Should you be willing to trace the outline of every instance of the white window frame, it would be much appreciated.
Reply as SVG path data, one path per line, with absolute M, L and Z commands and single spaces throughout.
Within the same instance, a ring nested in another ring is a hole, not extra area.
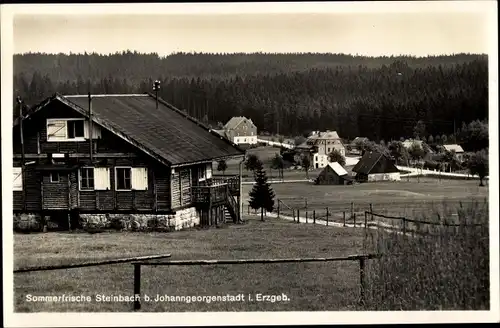
M 114 170 L 115 189 L 117 191 L 132 191 L 132 167 L 130 166 L 116 166 L 115 165 Z M 129 169 L 130 171 L 130 189 L 118 189 L 118 182 L 117 173 L 117 169 Z
M 81 167 L 78 171 L 78 179 L 79 191 L 93 191 L 95 190 L 95 168 L 93 167 Z M 81 184 L 82 180 L 82 176 L 81 173 L 82 169 L 92 169 L 93 173 L 93 178 L 94 182 L 93 184 L 94 186 L 92 188 L 88 188 L 82 189 L 82 185 Z
M 79 142 L 84 141 L 86 140 L 85 135 L 85 123 L 86 119 L 84 118 L 51 118 L 46 120 L 47 138 L 47 142 Z M 51 139 L 48 133 L 48 125 L 52 122 L 56 122 L 59 121 L 64 121 L 65 123 L 65 127 L 64 129 L 65 133 L 65 137 L 62 139 L 56 139 L 58 140 Z M 68 138 L 68 122 L 70 122 L 71 121 L 83 121 L 83 129 L 84 133 L 83 137 Z
M 23 191 L 23 175 L 22 168 L 20 167 L 13 167 L 13 174 L 17 174 L 19 175 L 20 183 L 20 188 L 19 186 L 17 187 L 15 186 L 17 185 L 13 184 L 13 191 Z M 15 181 L 14 179 L 13 183 Z
M 51 183 L 59 183 L 60 181 L 60 176 L 59 172 L 50 172 L 49 176 L 50 182 Z M 57 174 L 57 181 L 53 180 L 53 174 Z

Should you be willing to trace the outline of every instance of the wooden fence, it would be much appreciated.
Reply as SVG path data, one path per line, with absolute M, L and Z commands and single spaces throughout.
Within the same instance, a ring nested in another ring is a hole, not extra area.
M 446 216 L 443 221 L 438 213 L 438 220 L 434 222 L 407 218 L 406 216 L 395 216 L 379 213 L 375 213 L 373 209 L 373 204 L 364 204 L 365 210 L 359 211 L 363 207 L 359 205 L 355 206 L 355 202 L 351 202 L 349 207 L 341 211 L 335 211 L 329 207 L 325 207 L 324 210 L 312 209 L 307 207 L 307 199 L 300 199 L 304 203 L 304 207 L 292 207 L 281 199 L 278 199 L 274 211 L 278 218 L 283 217 L 292 218 L 292 221 L 298 223 L 310 223 L 314 224 L 318 223 L 327 226 L 331 225 L 347 227 L 348 226 L 368 228 L 378 228 L 394 230 L 400 230 L 404 234 L 410 234 L 414 236 L 419 234 L 430 235 L 434 234 L 431 228 L 421 229 L 421 226 L 447 227 L 464 228 L 484 227 L 487 224 L 479 223 L 467 222 L 467 218 L 459 213 L 454 214 L 462 221 L 457 223 L 446 219 Z M 463 207 L 463 201 L 458 201 L 461 210 Z M 251 211 L 249 205 L 248 207 L 248 215 Z M 470 203 L 477 202 L 477 200 L 471 200 Z M 435 229 L 437 235 L 440 233 Z M 387 219 L 390 223 L 384 222 Z M 375 220 L 377 218 L 383 220 Z
M 382 254 L 361 254 L 344 257 L 316 258 L 292 258 L 270 259 L 247 259 L 225 260 L 182 260 L 163 262 L 136 262 L 131 264 L 134 265 L 134 277 L 133 281 L 134 295 L 134 300 L 133 309 L 136 311 L 141 309 L 141 266 L 185 266 L 208 265 L 227 265 L 250 264 L 264 264 L 287 263 L 325 262 L 354 261 L 358 261 L 359 265 L 359 278 L 360 288 L 359 301 L 360 305 L 365 305 L 365 299 L 366 284 L 365 273 L 365 264 L 366 260 L 379 258 L 383 256 Z

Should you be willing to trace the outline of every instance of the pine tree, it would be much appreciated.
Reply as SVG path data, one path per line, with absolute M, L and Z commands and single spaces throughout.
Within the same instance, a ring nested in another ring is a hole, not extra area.
M 272 212 L 274 205 L 274 200 L 275 194 L 270 185 L 267 181 L 267 176 L 263 168 L 263 165 L 261 161 L 258 161 L 254 173 L 255 179 L 255 183 L 252 189 L 249 193 L 250 199 L 249 203 L 250 207 L 256 210 L 260 208 L 261 210 L 261 221 L 264 221 L 264 209 L 268 212 Z

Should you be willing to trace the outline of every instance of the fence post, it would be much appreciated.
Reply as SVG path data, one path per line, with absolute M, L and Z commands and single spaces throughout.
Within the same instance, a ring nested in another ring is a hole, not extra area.
M 356 215 L 354 212 L 353 221 L 354 227 L 356 227 Z
M 343 227 L 347 226 L 346 225 L 346 218 L 345 211 L 343 211 Z
M 308 207 L 307 198 L 305 198 L 305 210 L 306 224 L 308 220 Z
M 308 223 L 308 215 L 307 208 L 305 214 L 306 223 Z
M 351 203 L 351 220 L 353 218 L 354 214 L 354 205 L 352 201 Z
M 364 220 L 364 224 L 365 230 L 367 227 L 367 218 L 368 216 L 366 210 L 365 212 Z
M 300 211 L 301 210 L 297 209 L 297 223 L 300 223 Z
M 404 217 L 402 217 L 403 227 L 403 235 L 405 239 L 406 237 L 406 218 Z
M 278 199 L 277 214 L 278 219 L 280 216 L 280 200 Z
M 329 222 L 329 215 L 328 206 L 326 209 L 326 226 L 328 226 Z
M 134 310 L 138 310 L 141 308 L 140 295 L 140 290 L 141 270 L 141 265 L 135 262 L 134 267 Z
M 373 208 L 371 202 L 370 205 L 370 209 L 371 217 L 371 221 L 373 221 L 374 220 L 373 215 Z
M 364 305 L 365 303 L 365 278 L 365 258 L 361 256 L 359 259 L 360 271 L 360 301 L 361 305 Z
M 250 205 L 247 205 L 247 210 L 249 216 L 250 214 Z
M 313 224 L 316 224 L 316 219 L 315 210 L 313 210 Z

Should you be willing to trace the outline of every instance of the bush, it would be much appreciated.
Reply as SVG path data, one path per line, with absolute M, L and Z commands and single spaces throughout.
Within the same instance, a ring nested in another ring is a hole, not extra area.
M 378 230 L 371 233 L 376 251 L 385 255 L 379 260 L 369 260 L 367 275 L 366 310 L 489 310 L 489 257 L 488 204 L 476 203 L 467 208 L 458 210 L 461 222 L 482 223 L 483 227 L 457 227 L 431 226 L 435 236 L 423 235 L 414 237 Z M 430 225 L 420 225 L 414 228 L 423 234 Z M 421 220 L 430 221 L 429 217 Z

